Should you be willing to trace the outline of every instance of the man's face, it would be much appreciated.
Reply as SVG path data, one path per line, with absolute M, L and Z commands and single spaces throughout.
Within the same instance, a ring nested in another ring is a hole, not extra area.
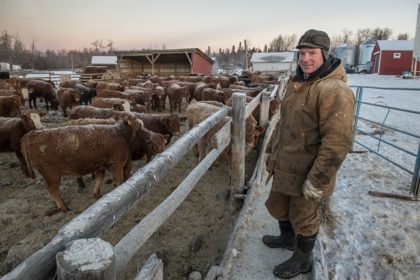
M 299 62 L 298 60 L 299 65 L 304 73 L 308 75 L 312 73 L 318 69 L 324 62 L 322 52 L 320 48 L 300 48 L 299 51 Z

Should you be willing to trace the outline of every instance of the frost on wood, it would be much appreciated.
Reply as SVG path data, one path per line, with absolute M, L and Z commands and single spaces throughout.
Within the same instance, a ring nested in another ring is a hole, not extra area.
M 101 271 L 106 270 L 111 264 L 113 268 L 115 259 L 112 245 L 98 238 L 93 238 L 87 239 L 76 240 L 70 243 L 70 246 L 64 251 L 57 254 L 57 267 L 63 267 L 67 271 L 72 272 Z

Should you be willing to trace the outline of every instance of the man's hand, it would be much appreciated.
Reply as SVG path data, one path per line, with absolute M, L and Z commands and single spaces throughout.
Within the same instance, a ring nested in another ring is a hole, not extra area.
M 322 198 L 323 194 L 323 191 L 316 188 L 315 188 L 309 180 L 310 179 L 306 179 L 303 186 L 302 191 L 303 195 L 305 199 L 311 199 L 318 200 L 318 201 Z

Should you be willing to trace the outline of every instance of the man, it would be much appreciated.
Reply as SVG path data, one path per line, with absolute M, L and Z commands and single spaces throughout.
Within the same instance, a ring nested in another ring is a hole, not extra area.
M 297 73 L 291 79 L 282 102 L 281 111 L 281 118 L 268 148 L 271 152 L 267 166 L 269 173 L 274 174 L 272 188 L 266 206 L 270 214 L 279 222 L 280 236 L 267 235 L 263 236 L 264 244 L 272 248 L 285 248 L 293 251 L 292 257 L 274 268 L 273 273 L 277 276 L 283 278 L 290 278 L 302 273 L 309 272 L 312 268 L 312 253 L 319 228 L 319 218 L 317 213 L 321 199 L 331 195 L 335 186 L 336 174 L 347 153 L 351 150 L 352 142 L 352 126 L 355 100 L 351 89 L 347 86 L 345 70 L 339 59 L 329 56 L 330 40 L 325 32 L 311 29 L 304 33 L 298 43 L 299 55 Z

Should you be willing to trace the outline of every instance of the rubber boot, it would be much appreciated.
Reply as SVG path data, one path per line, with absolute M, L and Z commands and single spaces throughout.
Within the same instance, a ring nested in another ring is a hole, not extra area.
M 295 234 L 291 224 L 289 221 L 279 221 L 280 234 L 279 236 L 271 235 L 264 235 L 262 239 L 263 243 L 267 246 L 271 248 L 284 248 L 289 250 L 293 250 L 294 244 Z
M 293 254 L 291 258 L 280 264 L 275 267 L 273 271 L 274 275 L 278 277 L 286 279 L 294 277 L 301 273 L 303 274 L 309 272 L 312 268 L 313 259 L 312 255 L 312 251 L 314 247 L 316 239 L 317 234 L 306 237 L 298 234 L 295 240 Z

